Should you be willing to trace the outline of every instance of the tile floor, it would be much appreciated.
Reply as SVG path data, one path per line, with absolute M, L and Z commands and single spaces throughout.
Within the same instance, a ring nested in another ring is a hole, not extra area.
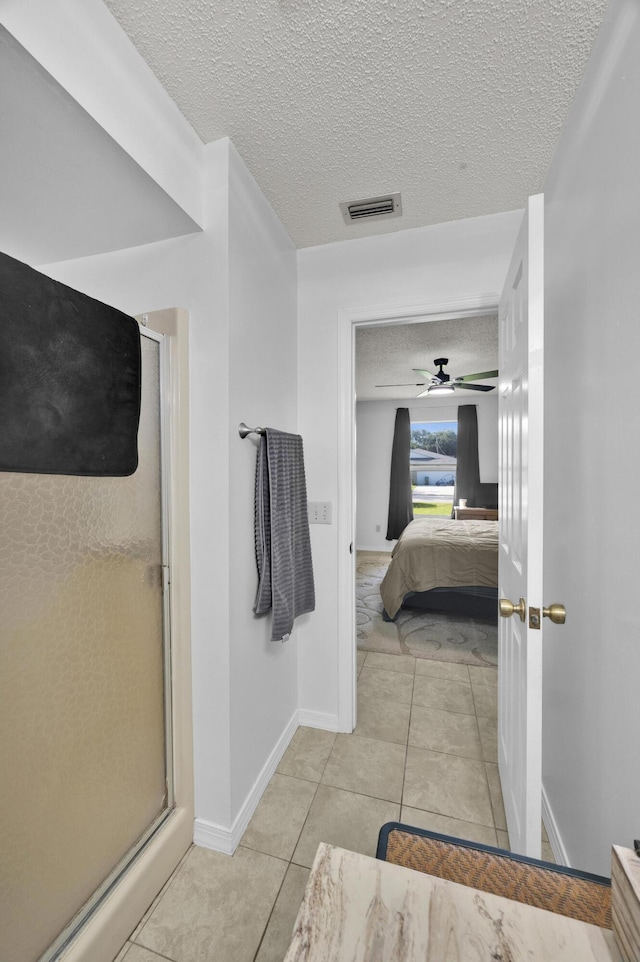
M 318 843 L 323 841 L 374 856 L 379 828 L 393 820 L 507 848 L 508 839 L 496 760 L 497 670 L 394 655 L 358 652 L 358 728 L 349 736 L 300 727 L 282 759 L 233 857 L 192 846 L 121 952 L 116 962 L 282 962 Z M 543 858 L 550 855 L 547 842 Z

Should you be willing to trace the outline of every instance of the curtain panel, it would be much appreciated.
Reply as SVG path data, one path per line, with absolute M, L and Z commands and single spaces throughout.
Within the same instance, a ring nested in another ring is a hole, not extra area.
M 480 483 L 478 445 L 477 412 L 476 405 L 459 405 L 458 410 L 457 456 L 456 477 L 454 495 L 454 504 L 458 503 L 461 498 L 466 499 L 469 505 L 478 505 L 478 491 Z
M 413 510 L 410 468 L 410 440 L 411 432 L 409 408 L 397 408 L 396 414 L 391 463 L 390 478 L 390 490 L 388 520 L 386 540 L 394 540 L 400 537 L 402 532 L 409 522 L 413 520 Z
M 498 487 L 496 483 L 480 483 L 478 440 L 477 405 L 470 404 L 458 406 L 457 464 L 454 497 L 454 506 L 461 498 L 467 500 L 469 506 L 479 506 L 497 509 L 498 501 Z

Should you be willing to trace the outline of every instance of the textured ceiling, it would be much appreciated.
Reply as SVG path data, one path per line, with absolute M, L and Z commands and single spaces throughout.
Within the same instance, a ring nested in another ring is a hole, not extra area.
M 427 380 L 422 388 L 415 385 L 425 379 L 414 375 L 413 368 L 421 368 L 436 374 L 437 369 L 433 363 L 435 358 L 445 357 L 450 360 L 445 370 L 452 377 L 498 369 L 498 329 L 497 314 L 410 324 L 383 326 L 365 326 L 356 328 L 356 400 L 413 399 L 429 385 Z M 457 394 L 468 399 L 478 396 L 478 392 L 459 390 Z M 408 386 L 383 388 L 375 386 L 383 384 L 405 384 Z M 497 386 L 497 379 L 476 382 Z
M 524 207 L 526 196 L 539 190 L 570 103 L 608 0 L 249 0 L 105 0 L 110 9 L 204 142 L 230 136 L 298 248 Z M 345 226 L 337 204 L 342 201 L 383 194 L 389 191 L 402 192 L 403 217 Z

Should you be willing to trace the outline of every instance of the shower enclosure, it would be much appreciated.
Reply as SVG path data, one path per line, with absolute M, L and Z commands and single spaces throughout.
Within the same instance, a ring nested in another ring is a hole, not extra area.
M 0 781 L 2 785 L 2 816 L 0 820 L 0 959 L 22 962 L 53 959 L 168 816 L 173 806 L 171 691 L 167 577 L 168 565 L 167 495 L 164 466 L 164 410 L 165 344 L 162 337 L 142 329 L 142 406 L 139 436 L 139 469 L 129 478 L 96 478 L 0 473 Z

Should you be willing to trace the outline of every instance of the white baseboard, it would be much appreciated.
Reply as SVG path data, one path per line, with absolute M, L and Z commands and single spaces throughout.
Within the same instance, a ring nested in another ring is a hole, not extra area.
M 233 845 L 232 838 L 232 831 L 220 825 L 213 823 L 201 818 L 195 818 L 194 822 L 193 841 L 195 845 L 225 854 L 232 855 L 238 845 Z
M 542 812 L 542 818 L 549 840 L 557 864 L 570 866 L 566 850 L 561 837 L 557 823 L 550 805 L 550 803 L 543 783 L 541 792 Z
M 200 818 L 194 819 L 194 829 L 193 840 L 196 845 L 226 854 L 232 855 L 236 849 L 245 830 L 268 784 L 289 744 L 300 724 L 298 711 L 296 710 L 282 733 L 242 806 L 230 829 Z
M 196 845 L 225 854 L 232 855 L 236 849 L 245 830 L 268 784 L 297 729 L 302 726 L 335 732 L 339 731 L 338 716 L 326 713 L 299 710 L 294 713 L 271 753 L 241 808 L 230 829 L 224 826 L 199 818 L 194 819 L 193 841 Z
M 338 733 L 339 729 L 338 715 L 303 710 L 299 710 L 298 715 L 299 725 Z

